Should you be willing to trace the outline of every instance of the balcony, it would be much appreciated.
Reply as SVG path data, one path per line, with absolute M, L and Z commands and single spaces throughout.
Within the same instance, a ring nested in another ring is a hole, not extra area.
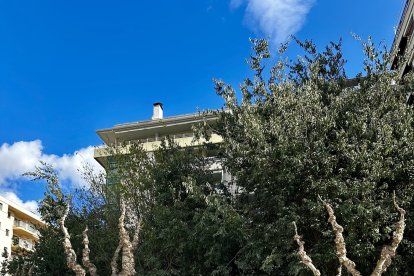
M 107 157 L 111 156 L 114 152 L 114 151 L 118 154 L 128 154 L 130 149 L 131 145 L 137 142 L 141 144 L 144 151 L 151 152 L 155 151 L 160 148 L 162 138 L 167 137 L 163 135 L 164 136 L 138 139 L 126 141 L 123 143 L 119 143 L 117 148 L 111 149 L 107 146 L 99 147 L 94 150 L 94 157 L 102 166 L 106 168 L 108 166 L 107 161 Z M 173 139 L 175 143 L 182 147 L 195 147 L 201 145 L 207 141 L 205 139 L 195 140 L 192 133 L 182 133 L 178 134 L 172 134 L 168 136 Z M 212 134 L 210 138 L 209 142 L 214 144 L 222 142 L 222 137 L 216 134 Z
M 23 221 L 15 219 L 14 223 L 13 232 L 16 234 L 25 235 L 29 235 L 34 237 L 37 238 L 39 237 L 39 232 L 34 225 L 28 222 Z
M 12 243 L 12 251 L 15 251 L 19 249 L 23 249 L 29 251 L 33 251 L 34 249 L 34 245 L 35 245 L 32 240 L 25 239 L 17 237 L 18 236 L 13 236 Z

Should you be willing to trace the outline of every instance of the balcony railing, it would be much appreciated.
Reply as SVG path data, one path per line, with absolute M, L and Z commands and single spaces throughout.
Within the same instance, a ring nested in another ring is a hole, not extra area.
M 30 232 L 35 235 L 39 236 L 39 232 L 35 227 L 33 224 L 23 221 L 17 220 L 14 221 L 14 226 L 22 228 Z
M 194 134 L 192 132 L 188 132 L 186 133 L 181 133 L 166 135 L 162 135 L 158 137 L 150 137 L 132 140 L 126 142 L 126 144 L 143 143 L 149 143 L 159 141 L 168 137 L 172 138 L 173 140 L 177 139 L 186 138 L 190 138 L 194 137 Z M 122 145 L 122 143 L 119 144 Z
M 23 239 L 16 236 L 14 236 L 13 239 L 13 246 L 19 247 L 30 251 L 34 250 L 34 243 L 30 240 Z

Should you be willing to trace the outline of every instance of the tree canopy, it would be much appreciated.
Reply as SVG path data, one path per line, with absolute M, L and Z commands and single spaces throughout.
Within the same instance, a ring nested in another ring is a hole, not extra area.
M 340 42 L 330 44 L 320 52 L 311 41 L 297 42 L 304 54 L 295 61 L 285 57 L 286 44 L 282 46 L 276 57 L 271 56 L 266 40 L 252 40 L 253 52 L 248 61 L 253 73 L 242 82 L 239 91 L 219 80 L 214 81 L 216 92 L 224 101 L 223 109 L 207 112 L 216 114 L 218 121 L 201 124 L 195 128 L 196 138 L 207 138 L 213 133 L 220 135 L 224 142 L 215 145 L 207 143 L 197 148 L 181 148 L 171 139 L 164 139 L 159 150 L 150 155 L 138 144 L 131 146 L 129 154 L 120 154 L 114 146 L 112 164 L 105 179 L 86 170 L 85 176 L 91 187 L 78 194 L 66 222 L 78 259 L 82 252 L 82 231 L 88 225 L 90 258 L 97 268 L 99 275 L 110 275 L 111 259 L 119 238 L 117 229 L 121 196 L 128 202 L 126 225 L 133 236 L 132 222 L 137 218 L 142 220 L 139 243 L 134 253 L 136 274 L 155 275 L 311 275 L 311 271 L 301 261 L 297 246 L 304 240 L 307 253 L 322 275 L 336 275 L 339 265 L 335 250 L 335 233 L 328 222 L 327 206 L 335 210 L 336 222 L 343 226 L 348 256 L 364 276 L 371 273 L 383 247 L 391 242 L 396 223 L 400 217 L 393 204 L 394 191 L 399 205 L 407 211 L 405 233 L 386 275 L 413 275 L 414 251 L 413 197 L 414 147 L 414 110 L 405 100 L 414 87 L 413 78 L 408 74 L 402 81 L 389 68 L 389 55 L 385 48 L 377 49 L 370 39 L 362 43 L 366 58 L 363 63 L 364 71 L 353 80 L 347 78 Z M 27 258 L 37 275 L 72 275 L 65 265 L 65 259 L 58 222 L 70 197 L 59 195 L 58 181 L 52 171 L 47 168 L 33 175 L 49 181 L 49 189 L 40 205 L 40 212 L 48 224 L 33 255 Z M 225 170 L 231 174 L 231 183 L 216 181 L 209 169 L 212 153 Z M 229 185 L 238 187 L 237 193 L 230 192 Z M 297 232 L 304 236 L 298 240 Z
M 245 274 L 268 273 L 282 275 L 304 275 L 310 272 L 299 262 L 292 239 L 292 221 L 296 221 L 314 261 L 325 275 L 334 275 L 339 264 L 333 248 L 333 234 L 327 223 L 327 216 L 318 196 L 334 205 L 338 219 L 346 230 L 346 238 L 349 254 L 364 275 L 370 273 L 383 245 L 390 241 L 392 234 L 392 225 L 398 215 L 393 208 L 392 194 L 395 190 L 399 199 L 408 212 L 412 211 L 414 154 L 413 109 L 406 102 L 406 94 L 412 90 L 412 79 L 398 80 L 396 73 L 389 70 L 389 56 L 386 49 L 377 50 L 370 39 L 362 44 L 366 57 L 364 61 L 364 73 L 357 76 L 357 80 L 349 81 L 346 77 L 341 49 L 341 42 L 328 45 L 322 53 L 317 52 L 315 45 L 311 41 L 298 42 L 305 54 L 296 61 L 287 60 L 284 56 L 282 47 L 278 61 L 265 72 L 270 56 L 266 40 L 253 40 L 254 53 L 248 61 L 255 75 L 251 78 L 246 78 L 240 87 L 241 95 L 220 80 L 215 81 L 217 94 L 224 98 L 225 108 L 215 113 L 219 116 L 218 124 L 207 129 L 223 137 L 223 142 L 219 147 L 224 166 L 229 170 L 236 185 L 243 188 L 235 203 L 236 208 L 243 219 L 247 244 L 245 250 L 238 257 L 236 262 Z M 413 221 L 408 217 L 406 235 L 400 250 L 400 254 L 389 271 L 390 275 L 409 275 L 413 273 L 409 264 L 413 261 L 412 243 L 413 231 Z

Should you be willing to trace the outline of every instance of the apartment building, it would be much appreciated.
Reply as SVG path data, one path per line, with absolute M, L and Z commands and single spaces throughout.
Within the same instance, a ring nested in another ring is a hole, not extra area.
M 33 251 L 35 243 L 39 240 L 39 231 L 36 229 L 45 225 L 39 216 L 27 210 L 21 206 L 1 196 L 0 197 L 0 249 L 1 251 L 0 262 L 3 261 L 3 253 L 6 251 L 9 258 L 19 254 L 23 254 L 26 252 Z
M 99 130 L 96 132 L 103 141 L 105 145 L 101 147 L 96 148 L 94 152 L 94 158 L 106 169 L 108 169 L 111 161 L 111 154 L 107 146 L 121 145 L 121 152 L 128 154 L 130 144 L 138 142 L 142 144 L 143 149 L 150 153 L 157 150 L 161 144 L 161 140 L 167 136 L 173 139 L 176 143 L 182 147 L 197 147 L 206 141 L 204 140 L 195 140 L 192 127 L 197 124 L 204 121 L 212 123 L 218 118 L 214 115 L 201 115 L 197 113 L 168 117 L 163 116 L 164 112 L 162 103 L 154 103 L 152 117 L 150 120 L 146 120 L 122 124 L 118 124 L 111 128 Z M 215 178 L 225 181 L 229 180 L 230 176 L 223 170 L 218 162 L 214 162 L 210 169 L 213 173 Z M 214 143 L 221 143 L 222 139 L 219 135 L 213 134 L 209 142 Z
M 414 55 L 414 41 L 413 37 L 414 31 L 414 0 L 406 0 L 401 17 L 399 23 L 397 27 L 395 36 L 391 50 L 391 61 L 392 65 L 391 68 L 398 71 L 399 75 L 402 76 L 407 73 L 413 69 Z

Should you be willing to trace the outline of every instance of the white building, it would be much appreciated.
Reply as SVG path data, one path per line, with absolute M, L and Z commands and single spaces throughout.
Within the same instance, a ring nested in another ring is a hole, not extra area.
M 391 50 L 391 57 L 392 69 L 397 71 L 400 77 L 413 70 L 414 62 L 414 41 L 413 37 L 414 31 L 414 0 L 406 0 L 402 14 L 398 25 L 393 43 Z
M 202 115 L 197 113 L 167 117 L 163 117 L 163 105 L 160 103 L 154 103 L 152 116 L 150 120 L 146 120 L 115 125 L 114 127 L 96 131 L 105 144 L 105 146 L 96 148 L 94 152 L 94 157 L 105 169 L 109 169 L 109 165 L 111 157 L 111 151 L 108 151 L 108 147 L 113 146 L 122 145 L 121 152 L 127 154 L 129 151 L 129 144 L 138 142 L 141 143 L 144 150 L 150 153 L 157 150 L 161 144 L 161 140 L 167 136 L 173 139 L 180 147 L 196 147 L 204 143 L 205 139 L 194 140 L 193 126 L 202 122 L 213 124 L 217 119 L 216 115 L 211 114 L 207 115 Z M 225 182 L 230 181 L 230 175 L 221 168 L 220 164 L 216 162 L 209 168 L 213 173 L 214 177 Z M 212 134 L 209 142 L 214 144 L 222 142 L 222 138 L 218 135 Z M 214 156 L 209 157 L 214 159 Z M 229 189 L 234 190 L 234 188 Z
M 6 250 L 9 258 L 15 255 L 21 254 L 25 254 L 26 252 L 33 251 L 35 243 L 39 240 L 39 231 L 36 229 L 45 225 L 39 216 L 29 211 L 17 204 L 10 201 L 0 195 L 0 256 L 0 262 L 4 260 L 3 254 Z

